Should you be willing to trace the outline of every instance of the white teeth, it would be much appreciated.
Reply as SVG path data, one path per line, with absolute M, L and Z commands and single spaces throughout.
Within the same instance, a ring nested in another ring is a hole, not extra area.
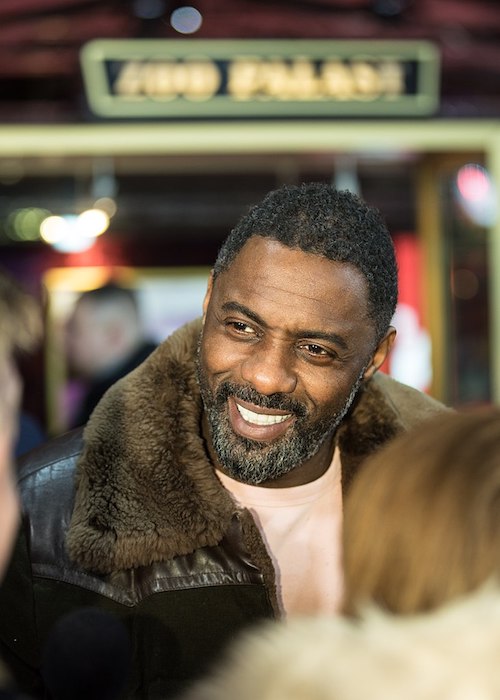
M 256 413 L 236 404 L 239 412 L 245 421 L 257 425 L 271 425 L 281 423 L 290 418 L 291 414 L 281 415 L 273 415 Z

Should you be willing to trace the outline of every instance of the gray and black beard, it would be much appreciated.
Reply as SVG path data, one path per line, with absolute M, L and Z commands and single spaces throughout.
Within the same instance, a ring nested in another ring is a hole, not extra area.
M 214 394 L 209 387 L 202 371 L 198 359 L 197 370 L 201 394 L 211 434 L 212 443 L 223 470 L 231 477 L 241 482 L 254 485 L 277 479 L 298 467 L 316 454 L 326 439 L 332 436 L 353 403 L 362 381 L 364 370 L 359 376 L 342 408 L 314 422 L 310 418 L 306 407 L 301 403 L 292 399 L 286 394 L 278 393 L 268 396 L 260 394 L 248 386 L 241 386 L 229 381 L 223 381 Z M 264 443 L 248 439 L 234 433 L 229 420 L 227 400 L 232 396 L 266 409 L 276 409 L 293 414 L 297 417 L 285 435 L 270 443 Z

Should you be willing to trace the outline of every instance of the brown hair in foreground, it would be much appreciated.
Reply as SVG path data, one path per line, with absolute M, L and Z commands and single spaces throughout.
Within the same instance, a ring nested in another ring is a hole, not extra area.
M 500 408 L 487 408 L 468 413 L 447 413 L 422 425 L 418 429 L 397 438 L 371 458 L 355 480 L 346 499 L 344 520 L 345 612 L 354 615 L 365 602 L 373 602 L 394 613 L 408 614 L 430 610 L 449 600 L 478 588 L 485 581 L 500 572 Z

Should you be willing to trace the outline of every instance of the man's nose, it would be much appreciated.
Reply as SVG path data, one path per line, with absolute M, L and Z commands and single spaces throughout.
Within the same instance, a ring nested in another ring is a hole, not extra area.
M 294 366 L 294 359 L 291 355 L 290 349 L 278 343 L 260 343 L 252 348 L 249 355 L 242 364 L 241 369 L 242 379 L 260 393 L 264 395 L 269 395 L 277 393 L 291 393 L 295 390 L 297 382 Z

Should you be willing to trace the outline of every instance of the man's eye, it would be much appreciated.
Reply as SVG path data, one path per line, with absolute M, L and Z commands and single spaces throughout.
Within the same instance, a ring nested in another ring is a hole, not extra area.
M 325 350 L 319 346 L 314 344 L 310 344 L 306 346 L 309 352 L 313 354 L 321 355 L 325 355 L 327 354 Z
M 324 348 L 315 344 L 309 343 L 302 346 L 302 347 L 307 353 L 316 357 L 330 357 L 331 353 Z
M 250 335 L 255 333 L 254 329 L 250 326 L 244 322 L 232 321 L 227 324 L 229 328 L 230 328 L 239 334 L 246 335 Z

